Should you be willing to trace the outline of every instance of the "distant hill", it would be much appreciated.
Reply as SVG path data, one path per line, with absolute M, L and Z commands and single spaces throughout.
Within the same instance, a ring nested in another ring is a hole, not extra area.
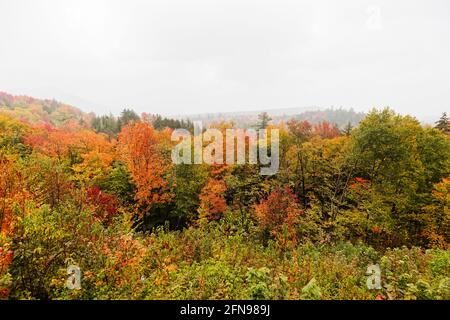
M 258 122 L 258 115 L 262 112 L 267 112 L 275 124 L 292 119 L 302 120 L 306 120 L 314 124 L 325 121 L 335 124 L 339 127 L 342 128 L 350 122 L 353 126 L 357 124 L 364 118 L 365 114 L 361 112 L 357 112 L 352 109 L 332 108 L 307 107 L 305 108 L 290 108 L 270 109 L 254 111 L 210 113 L 179 116 L 171 116 L 172 119 L 195 121 L 202 121 L 205 126 L 215 122 L 230 121 L 234 122 L 237 127 L 244 128 L 254 127 Z M 17 96 L 9 94 L 4 92 L 0 92 L 0 114 L 5 114 L 14 118 L 33 123 L 47 123 L 56 126 L 63 125 L 66 121 L 73 120 L 87 124 L 89 126 L 95 126 L 102 117 L 96 118 L 95 113 L 86 113 L 73 106 L 59 102 L 53 99 L 38 99 L 23 95 Z M 113 116 L 102 116 L 107 118 Z
M 95 115 L 92 113 L 85 113 L 77 108 L 57 101 L 48 99 L 38 99 L 26 96 L 15 96 L 4 92 L 0 92 L 0 113 L 5 114 L 11 117 L 32 123 L 46 123 L 59 126 L 70 120 L 74 120 L 90 124 Z
M 299 120 L 306 120 L 313 124 L 325 121 L 335 124 L 339 127 L 342 128 L 350 122 L 354 126 L 358 124 L 365 116 L 365 113 L 361 112 L 357 112 L 352 109 L 346 109 L 340 108 L 336 109 L 332 108 L 327 108 L 329 109 L 310 111 L 306 111 L 296 115 L 289 117 Z M 275 121 L 278 117 L 273 117 Z
M 262 112 L 267 112 L 272 119 L 272 123 L 278 123 L 292 119 L 302 120 L 306 120 L 314 124 L 325 121 L 335 124 L 339 127 L 342 128 L 350 122 L 353 126 L 357 124 L 365 117 L 365 113 L 361 112 L 357 112 L 352 109 L 334 108 L 326 108 L 310 107 L 308 108 L 297 108 L 275 109 L 263 110 L 255 111 L 235 112 L 215 113 L 199 114 L 183 116 L 174 116 L 174 118 L 183 119 L 187 119 L 191 121 L 202 121 L 206 125 L 214 122 L 225 121 L 230 121 L 234 122 L 236 126 L 245 128 L 252 127 L 258 123 L 258 115 Z

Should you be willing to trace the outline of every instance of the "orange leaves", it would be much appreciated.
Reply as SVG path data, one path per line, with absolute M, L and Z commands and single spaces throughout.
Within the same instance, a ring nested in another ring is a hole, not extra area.
M 89 154 L 93 152 L 97 154 L 108 154 L 112 153 L 113 143 L 107 140 L 106 136 L 96 133 L 92 131 L 75 127 L 66 127 L 63 129 L 57 129 L 47 124 L 45 125 L 35 126 L 33 129 L 33 133 L 29 134 L 25 137 L 25 144 L 29 145 L 35 149 L 46 155 L 54 157 L 66 157 L 73 153 L 77 153 L 88 156 Z
M 168 131 L 159 132 L 152 128 L 148 123 L 138 122 L 125 126 L 119 135 L 118 150 L 119 155 L 127 165 L 137 189 L 135 197 L 140 204 L 144 204 L 150 206 L 157 203 L 164 203 L 169 201 L 173 196 L 174 181 L 170 182 L 171 178 L 171 169 L 172 165 L 170 160 L 169 147 L 170 136 Z
M 213 179 L 209 179 L 207 183 L 204 187 L 199 197 L 200 199 L 199 216 L 201 224 L 211 220 L 218 220 L 225 211 L 227 207 L 226 202 L 224 198 L 224 194 L 226 190 L 226 186 L 224 180 Z
M 373 233 L 378 234 L 382 232 L 381 228 L 377 226 L 373 226 L 375 227 L 371 227 L 373 228 L 371 229 Z

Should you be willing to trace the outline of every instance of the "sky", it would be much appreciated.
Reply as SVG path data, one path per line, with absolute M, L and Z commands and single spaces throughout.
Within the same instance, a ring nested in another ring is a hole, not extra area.
M 450 1 L 446 0 L 307 0 L 273 0 L 219 0 L 154 0 L 0 0 L 0 90 L 17 95 L 23 94 L 39 98 L 53 98 L 99 114 L 111 113 L 116 114 L 126 107 L 145 112 L 168 115 L 318 106 L 318 107 L 340 106 L 366 112 L 369 108 L 389 106 L 398 112 L 422 117 L 438 115 L 450 109 Z

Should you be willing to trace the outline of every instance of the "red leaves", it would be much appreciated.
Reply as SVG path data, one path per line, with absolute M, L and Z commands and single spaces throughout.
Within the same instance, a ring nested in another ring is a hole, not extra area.
M 284 187 L 276 190 L 271 193 L 268 198 L 262 201 L 257 205 L 255 207 L 255 215 L 261 227 L 285 242 L 287 241 L 296 242 L 296 235 L 295 226 L 298 222 L 298 218 L 304 213 L 298 200 L 297 196 L 293 193 L 289 187 Z M 283 230 L 287 231 L 287 235 L 285 235 Z M 287 236 L 290 239 L 286 239 Z
M 326 121 L 321 122 L 313 126 L 307 121 L 290 120 L 287 123 L 290 132 L 296 137 L 302 140 L 307 140 L 314 135 L 319 136 L 325 139 L 332 139 L 340 136 L 340 131 L 338 127 Z
M 361 189 L 366 190 L 368 189 L 369 180 L 364 179 L 359 177 L 357 177 L 354 179 L 354 183 L 350 185 L 351 190 L 352 189 L 361 190 Z
M 13 252 L 6 247 L 2 247 L 0 243 L 0 281 L 2 277 L 7 271 L 9 266 L 12 262 L 13 258 Z M 0 299 L 7 298 L 9 294 L 9 289 L 8 285 L 4 286 L 3 287 L 1 281 L 0 284 Z
M 323 138 L 328 139 L 330 139 L 335 138 L 340 136 L 340 131 L 338 127 L 326 121 L 324 121 L 315 125 L 313 129 L 314 134 L 318 135 Z
M 312 134 L 312 125 L 307 121 L 302 121 L 294 120 L 294 119 L 287 122 L 288 127 L 291 133 L 296 137 L 300 139 L 305 140 L 309 138 Z
M 97 216 L 103 221 L 108 221 L 112 215 L 116 214 L 118 210 L 118 205 L 117 200 L 115 196 L 103 193 L 98 186 L 94 186 L 87 190 L 87 195 L 86 202 L 91 205 L 95 207 L 95 211 Z

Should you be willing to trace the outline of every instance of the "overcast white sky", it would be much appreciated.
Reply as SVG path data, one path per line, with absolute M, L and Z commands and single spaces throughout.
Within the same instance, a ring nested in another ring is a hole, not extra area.
M 320 106 L 341 106 L 364 110 L 374 107 L 390 106 L 400 112 L 419 116 L 439 114 L 443 111 L 450 111 L 450 0 L 350 0 L 270 1 L 222 0 L 186 1 L 166 0 L 156 1 L 122 0 L 0 0 L 0 91 L 60 100 L 97 113 L 118 112 L 124 107 L 131 107 L 140 112 L 171 114 L 252 110 L 274 108 Z

